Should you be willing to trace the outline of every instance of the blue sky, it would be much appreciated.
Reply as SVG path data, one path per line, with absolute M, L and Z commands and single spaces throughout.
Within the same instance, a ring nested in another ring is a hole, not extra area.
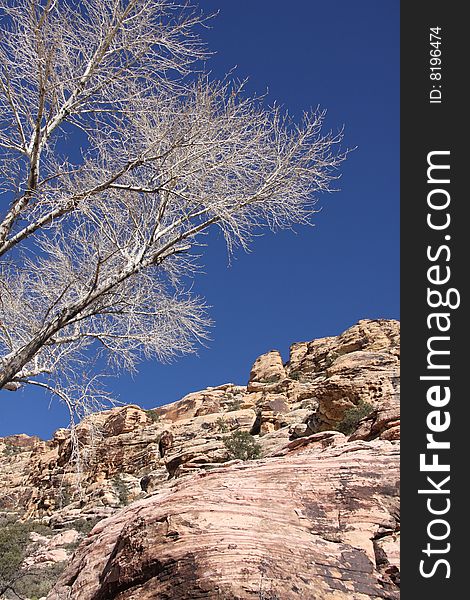
M 206 13 L 221 9 L 210 29 L 202 33 L 210 49 L 217 52 L 207 64 L 215 77 L 221 77 L 236 65 L 236 77 L 249 77 L 249 92 L 268 93 L 267 102 L 279 101 L 295 115 L 318 105 L 328 110 L 327 124 L 334 129 L 345 124 L 345 147 L 357 147 L 342 166 L 341 191 L 320 198 L 321 213 L 316 216 L 315 227 L 264 235 L 254 240 L 249 254 L 238 251 L 229 264 L 224 243 L 213 235 L 204 260 L 205 274 L 198 275 L 193 290 L 205 297 L 215 324 L 207 347 L 168 366 L 150 362 L 143 364 L 137 376 L 125 375 L 108 383 L 120 400 L 150 408 L 179 399 L 188 392 L 227 382 L 245 384 L 252 364 L 258 355 L 277 347 L 287 361 L 290 343 L 339 333 L 362 318 L 399 318 L 399 0 L 330 1 L 304 0 L 289 3 L 264 0 L 204 0 L 199 3 Z M 40 392 L 27 389 L 15 393 L 0 391 L 0 436 L 23 432 L 49 438 L 54 430 L 67 424 L 66 410 Z

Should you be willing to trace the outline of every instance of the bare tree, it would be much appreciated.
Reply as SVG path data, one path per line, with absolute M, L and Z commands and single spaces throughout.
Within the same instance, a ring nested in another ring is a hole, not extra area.
M 277 107 L 266 108 L 264 99 L 246 97 L 242 85 L 214 82 L 197 69 L 207 54 L 196 33 L 207 21 L 199 11 L 167 0 L 5 0 L 0 13 L 0 388 L 15 390 L 27 384 L 44 387 L 61 398 L 73 413 L 85 414 L 102 397 L 89 364 L 90 357 L 103 352 L 112 366 L 133 370 L 142 358 L 166 359 L 192 351 L 204 337 L 209 323 L 203 301 L 190 295 L 188 284 L 197 267 L 195 254 L 210 227 L 220 227 L 230 250 L 236 245 L 246 247 L 254 230 L 264 225 L 274 229 L 310 222 L 317 192 L 328 191 L 345 154 L 338 149 L 343 134 L 323 133 L 324 111 L 314 110 L 298 125 Z

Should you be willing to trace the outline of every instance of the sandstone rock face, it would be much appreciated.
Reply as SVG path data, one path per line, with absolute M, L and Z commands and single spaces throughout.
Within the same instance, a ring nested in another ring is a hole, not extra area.
M 276 350 L 273 350 L 257 358 L 252 368 L 250 375 L 248 387 L 248 391 L 255 391 L 263 387 L 263 384 L 279 382 L 286 378 L 286 373 L 280 353 Z
M 150 410 L 132 404 L 91 415 L 77 426 L 76 434 L 83 450 L 80 473 L 71 461 L 72 447 L 69 430 L 59 429 L 50 442 L 23 435 L 0 438 L 0 513 L 18 514 L 24 519 L 40 519 L 58 535 L 36 542 L 27 560 L 32 567 L 70 559 L 74 544 L 58 534 L 104 519 L 81 545 L 72 566 L 51 598 L 92 598 L 98 600 L 133 598 L 262 598 L 269 600 L 296 598 L 356 599 L 397 597 L 399 577 L 399 540 L 396 485 L 396 466 L 400 434 L 399 387 L 399 322 L 384 320 L 362 320 L 341 335 L 292 344 L 286 365 L 277 351 L 269 351 L 255 361 L 246 386 L 229 383 L 189 394 L 177 402 Z M 262 460 L 244 463 L 229 452 L 224 441 L 238 431 L 250 432 L 261 449 Z M 351 427 L 346 436 L 336 430 L 348 419 Z M 82 568 L 91 576 L 89 586 L 77 571 Z M 194 586 L 187 584 L 191 568 L 195 573 Z M 359 408 L 367 407 L 366 414 L 353 417 Z M 158 556 L 147 544 L 151 542 L 158 550 Z
M 361 401 L 370 404 L 375 408 L 382 407 L 386 404 L 396 409 L 396 416 L 399 420 L 399 324 L 395 321 L 385 321 L 361 321 L 337 338 L 326 338 L 309 343 L 299 351 L 298 345 L 293 349 L 294 361 L 290 364 L 289 374 L 301 380 L 306 378 L 317 384 L 315 394 L 319 404 L 315 417 L 314 429 L 333 429 L 343 418 L 346 411 Z
M 398 497 L 398 446 L 386 441 L 348 442 L 340 433 L 341 443 L 325 447 L 314 440 L 300 451 L 289 451 L 286 456 L 235 465 L 178 482 L 170 490 L 143 500 L 99 523 L 78 550 L 73 561 L 49 596 L 47 600 L 122 600 L 218 598 L 232 599 L 275 598 L 286 600 L 302 598 L 336 599 L 398 598 L 398 589 L 393 579 L 396 565 Z
M 36 437 L 20 434 L 2 438 L 0 438 L 0 511 L 9 511 L 16 512 L 20 507 L 24 507 L 27 503 L 32 491 L 31 487 L 28 482 L 28 477 L 31 470 L 31 465 L 36 455 L 42 455 L 46 450 L 48 444 Z
M 399 440 L 399 322 L 385 320 L 373 321 L 363 320 L 339 336 L 298 343 L 291 346 L 290 361 L 284 366 L 279 352 L 271 351 L 258 358 L 254 363 L 247 386 L 228 384 L 189 394 L 180 401 L 148 411 L 133 404 L 92 415 L 77 427 L 77 436 L 85 450 L 79 477 L 70 461 L 72 451 L 69 430 L 58 430 L 51 441 L 46 442 L 23 435 L 0 439 L 0 510 L 22 511 L 28 517 L 72 520 L 82 513 L 103 515 L 166 485 L 169 479 L 212 467 L 229 460 L 223 440 L 236 430 L 246 430 L 257 437 L 265 456 L 281 441 L 311 435 L 319 431 L 335 429 L 349 410 L 364 401 L 374 410 L 355 427 L 352 439 L 369 440 L 380 438 L 388 440 Z M 81 499 L 75 492 L 78 477 L 82 487 Z

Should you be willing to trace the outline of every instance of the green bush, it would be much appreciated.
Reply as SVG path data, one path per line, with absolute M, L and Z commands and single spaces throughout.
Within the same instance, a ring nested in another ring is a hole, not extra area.
M 227 412 L 229 412 L 236 411 L 240 409 L 242 403 L 240 399 L 235 399 L 228 404 L 227 405 Z
M 24 451 L 25 451 L 23 448 L 16 446 L 12 444 L 6 444 L 3 450 L 3 455 L 8 456 L 14 456 L 19 454 Z
M 67 528 L 74 529 L 85 536 L 88 535 L 93 528 L 101 519 L 100 517 L 96 517 L 91 519 L 80 519 L 67 523 Z
M 278 375 L 272 375 L 268 377 L 265 377 L 262 381 L 262 383 L 267 384 L 277 383 L 281 381 L 281 377 Z
M 361 419 L 369 415 L 372 411 L 374 407 L 370 404 L 362 400 L 360 400 L 356 406 L 345 411 L 342 421 L 337 424 L 336 429 L 346 435 L 352 434 L 356 429 Z
M 151 421 L 155 423 L 159 423 L 161 418 L 160 416 L 155 409 L 148 409 L 150 410 L 145 410 L 145 412 L 147 416 Z
M 23 561 L 26 556 L 26 550 L 29 540 L 30 529 L 25 523 L 9 523 L 0 528 L 0 590 L 7 586 L 17 578 L 18 572 Z
M 65 561 L 23 572 L 15 583 L 14 589 L 21 597 L 33 600 L 37 600 L 42 597 L 47 595 L 58 579 L 67 564 Z
M 126 506 L 129 504 L 129 492 L 127 486 L 120 476 L 116 476 L 113 480 L 113 485 L 116 491 L 121 505 Z
M 334 351 L 330 351 L 332 352 L 328 353 L 325 359 L 324 366 L 325 368 L 329 368 L 340 356 L 339 352 Z
M 232 459 L 251 460 L 256 459 L 261 457 L 261 447 L 250 433 L 246 431 L 241 431 L 239 430 L 234 432 L 229 436 L 224 439 L 224 444 L 227 449 L 229 457 Z
M 218 431 L 222 433 L 226 433 L 229 431 L 229 427 L 227 423 L 222 417 L 218 417 L 215 423 L 216 426 Z
M 60 488 L 58 493 L 59 503 L 60 508 L 67 506 L 71 504 L 73 500 L 73 492 L 70 486 L 65 486 L 65 485 Z
M 57 580 L 66 563 L 58 563 L 45 567 L 29 569 L 22 569 L 21 566 L 28 553 L 28 546 L 30 545 L 29 536 L 32 531 L 49 538 L 54 532 L 49 526 L 39 522 L 16 522 L 10 517 L 1 517 L 0 522 L 0 597 L 28 598 L 34 600 L 47 595 L 50 590 Z
M 53 530 L 50 526 L 40 522 L 36 521 L 30 521 L 24 524 L 29 528 L 29 532 L 35 532 L 43 536 L 47 537 L 51 537 L 58 532 Z

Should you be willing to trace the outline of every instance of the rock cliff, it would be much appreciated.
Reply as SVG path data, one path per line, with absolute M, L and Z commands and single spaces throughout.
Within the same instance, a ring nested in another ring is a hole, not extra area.
M 72 561 L 47 599 L 114 600 L 141 598 L 263 598 L 267 600 L 298 598 L 338 599 L 397 598 L 399 577 L 398 455 L 399 449 L 399 322 L 385 320 L 363 320 L 339 336 L 293 344 L 287 364 L 274 349 L 255 360 L 246 386 L 229 384 L 189 394 L 178 402 L 146 411 L 133 404 L 92 415 L 76 429 L 82 452 L 80 471 L 70 461 L 72 446 L 68 430 L 59 430 L 49 442 L 22 435 L 0 439 L 0 511 L 44 522 L 56 532 L 73 531 L 77 522 L 101 520 L 79 546 Z M 241 461 L 240 447 L 250 442 L 253 460 Z
M 49 596 L 50 600 L 76 599 L 85 600 L 123 600 L 216 598 L 235 599 L 266 598 L 284 600 L 303 598 L 329 599 L 338 598 L 398 598 L 396 583 L 398 566 L 395 552 L 398 533 L 398 447 L 387 441 L 347 443 L 343 434 L 312 435 L 301 451 L 292 450 L 281 458 L 269 458 L 249 464 L 239 464 L 196 475 L 187 481 L 179 481 L 172 489 L 137 502 L 97 525 L 88 539 L 79 548 L 73 561 Z

